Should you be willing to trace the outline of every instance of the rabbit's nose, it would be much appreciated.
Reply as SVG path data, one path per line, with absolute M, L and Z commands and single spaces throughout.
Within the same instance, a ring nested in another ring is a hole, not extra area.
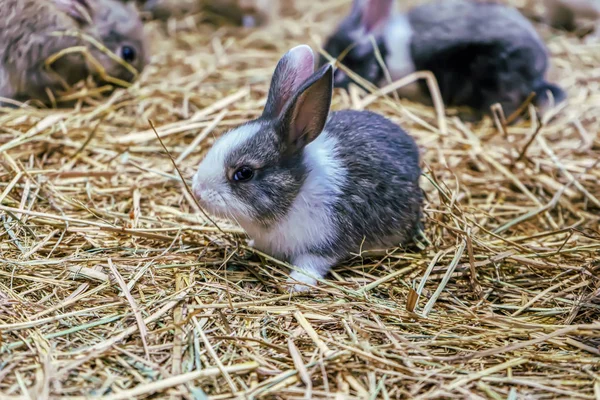
M 198 200 L 202 200 L 204 196 L 202 195 L 206 193 L 206 189 L 204 185 L 198 185 L 193 189 L 194 194 Z
M 202 198 L 201 194 L 204 190 L 205 188 L 203 183 L 199 181 L 198 177 L 196 174 L 193 179 L 192 186 L 192 191 L 195 196 L 198 200 Z

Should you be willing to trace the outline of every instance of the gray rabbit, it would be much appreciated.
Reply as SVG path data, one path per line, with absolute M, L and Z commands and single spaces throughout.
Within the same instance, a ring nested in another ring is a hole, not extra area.
M 59 58 L 47 69 L 46 62 L 48 58 L 64 50 L 78 46 L 86 49 L 98 62 L 108 76 L 126 82 L 132 81 L 136 75 L 135 71 L 141 72 L 147 62 L 147 52 L 142 22 L 133 4 L 115 0 L 2 0 L 0 11 L 0 38 L 4 44 L 0 49 L 0 96 L 21 101 L 36 99 L 45 103 L 49 102 L 48 90 L 54 94 L 92 74 L 100 81 L 99 69 L 91 61 L 92 57 L 85 57 L 82 52 L 74 52 L 66 54 Z M 110 50 L 130 65 L 131 70 L 119 63 L 85 39 L 68 33 L 75 33 L 88 35 Z
M 487 112 L 492 104 L 501 103 L 507 115 L 516 110 L 532 92 L 536 93 L 535 103 L 542 108 L 549 106 L 550 92 L 556 105 L 567 97 L 561 88 L 544 80 L 549 61 L 546 48 L 529 21 L 515 9 L 500 4 L 479 2 L 467 0 L 438 0 L 418 6 L 404 13 L 394 13 L 394 0 L 355 0 L 351 13 L 326 42 L 324 49 L 336 59 L 349 47 L 355 45 L 343 59 L 342 63 L 366 80 L 378 85 L 385 85 L 384 71 L 376 59 L 370 36 L 373 37 L 393 80 L 399 79 L 415 71 L 429 70 L 436 76 L 445 105 L 468 106 L 479 111 Z M 343 71 L 337 69 L 334 81 L 336 86 L 345 87 L 352 81 Z M 410 95 L 419 99 L 423 97 L 426 89 L 425 83 L 421 82 L 417 94 Z
M 419 184 L 420 171 L 418 149 L 413 139 L 401 128 L 382 116 L 368 111 L 343 111 L 329 113 L 333 87 L 333 66 L 327 65 L 314 72 L 314 54 L 308 46 L 302 45 L 289 50 L 280 60 L 273 75 L 266 105 L 262 116 L 228 132 L 215 143 L 199 166 L 193 180 L 193 192 L 209 213 L 236 221 L 247 231 L 255 247 L 272 255 L 290 261 L 298 270 L 291 273 L 291 280 L 299 283 L 293 289 L 303 290 L 325 276 L 333 265 L 362 249 L 380 249 L 409 243 L 420 225 L 422 194 Z

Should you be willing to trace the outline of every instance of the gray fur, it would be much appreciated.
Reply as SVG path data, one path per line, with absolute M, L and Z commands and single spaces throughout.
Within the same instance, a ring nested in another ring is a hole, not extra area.
M 52 71 L 45 68 L 45 61 L 51 56 L 65 49 L 76 46 L 84 46 L 103 67 L 108 75 L 126 81 L 131 81 L 134 75 L 100 51 L 86 40 L 71 36 L 57 36 L 57 34 L 68 32 L 79 32 L 89 35 L 118 55 L 125 44 L 134 48 L 137 54 L 137 59 L 131 63 L 140 72 L 147 63 L 147 54 L 142 22 L 134 7 L 117 0 L 98 0 L 91 2 L 80 0 L 4 0 L 0 12 L 0 37 L 4 44 L 0 49 L 0 96 L 23 101 L 33 99 L 49 102 L 46 90 L 54 92 L 55 96 L 68 85 L 72 85 L 90 75 L 98 76 L 96 70 L 81 53 L 71 53 L 57 60 L 52 66 Z
M 556 102 L 564 100 L 565 92 L 555 85 L 546 82 L 545 77 L 548 66 L 548 56 L 546 48 L 528 20 L 515 9 L 500 4 L 484 3 L 468 0 L 436 0 L 409 10 L 405 15 L 389 16 L 387 24 L 391 26 L 407 16 L 412 29 L 410 41 L 410 56 L 416 70 L 431 70 L 436 77 L 445 103 L 452 106 L 468 106 L 481 111 L 489 111 L 490 104 L 502 103 L 506 113 L 512 112 L 533 92 L 537 93 L 537 104 L 542 107 L 548 104 L 547 90 L 551 92 Z M 357 35 L 357 31 L 365 31 L 364 27 L 356 23 L 359 19 L 355 6 L 352 12 L 325 44 L 325 50 L 337 58 L 344 49 L 359 40 L 355 50 L 351 51 L 343 62 L 369 81 L 378 84 L 383 76 L 383 71 L 374 69 L 375 62 L 374 49 L 369 44 L 365 34 Z M 373 32 L 379 49 L 387 63 L 394 43 L 402 43 L 404 38 L 385 38 L 386 31 Z M 337 80 L 342 87 L 349 83 L 349 78 Z M 422 89 L 427 90 L 423 82 Z M 391 71 L 395 66 L 389 65 Z
M 332 205 L 332 212 L 337 228 L 337 235 L 334 241 L 326 247 L 314 250 L 321 255 L 343 257 L 360 249 L 379 249 L 408 244 L 415 233 L 421 217 L 422 194 L 419 184 L 420 170 L 418 149 L 414 141 L 404 130 L 381 115 L 366 111 L 346 111 L 333 112 L 325 127 L 326 134 L 340 139 L 336 155 L 347 166 L 348 174 L 345 184 L 341 187 L 342 195 Z

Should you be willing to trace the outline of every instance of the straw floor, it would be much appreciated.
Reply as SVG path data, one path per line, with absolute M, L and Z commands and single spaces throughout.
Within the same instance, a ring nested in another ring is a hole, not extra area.
M 440 117 L 433 108 L 397 99 L 390 95 L 336 92 L 333 107 L 377 110 L 405 127 L 417 139 L 423 153 L 427 248 L 409 254 L 393 248 L 387 254 L 363 255 L 339 266 L 310 294 L 287 295 L 284 286 L 287 270 L 285 264 L 248 249 L 242 230 L 222 220 L 217 230 L 200 213 L 147 121 L 151 119 L 186 180 L 219 133 L 260 114 L 272 71 L 280 55 L 297 43 L 315 44 L 342 14 L 347 1 L 297 1 L 294 7 L 285 7 L 282 21 L 267 29 L 251 31 L 200 24 L 194 17 L 166 25 L 148 23 L 155 56 L 139 82 L 100 101 L 94 93 L 78 92 L 81 107 L 55 111 L 31 108 L 0 111 L 0 398 L 42 399 L 99 396 L 106 399 L 156 398 L 217 399 L 243 398 L 388 399 L 401 398 L 600 399 L 600 53 L 600 47 L 538 25 L 552 52 L 558 82 L 569 90 L 570 104 L 543 119 L 524 120 L 507 128 L 490 117 L 479 123 L 461 122 L 452 109 Z

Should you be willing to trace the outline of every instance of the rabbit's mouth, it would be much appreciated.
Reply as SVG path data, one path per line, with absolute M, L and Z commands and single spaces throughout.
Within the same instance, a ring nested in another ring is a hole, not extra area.
M 98 84 L 108 84 L 126 87 L 136 79 L 139 74 L 136 72 L 135 67 L 129 67 L 133 69 L 131 70 L 121 65 L 109 65 L 111 67 L 103 66 L 104 70 L 100 70 L 94 65 L 89 65 L 88 68 L 89 73 Z
M 218 192 L 208 187 L 208 185 L 200 180 L 199 174 L 195 174 L 193 179 L 192 188 L 193 193 L 198 202 L 203 209 L 211 214 L 218 216 L 223 213 L 226 205 L 224 199 L 220 196 Z
M 118 83 L 116 82 L 109 82 L 115 79 L 123 82 L 130 83 L 134 81 L 139 74 L 130 70 L 124 66 L 118 65 L 111 71 L 107 71 L 108 76 L 111 76 L 108 79 L 109 83 Z
M 236 217 L 235 207 L 227 201 L 224 195 L 210 184 L 201 179 L 197 173 L 193 178 L 192 189 L 194 195 L 202 209 L 212 215 L 221 218 L 232 219 Z
M 194 194 L 199 203 L 204 210 L 216 216 L 221 217 L 225 216 L 226 205 L 225 201 L 221 197 L 216 191 L 208 189 L 195 189 Z

